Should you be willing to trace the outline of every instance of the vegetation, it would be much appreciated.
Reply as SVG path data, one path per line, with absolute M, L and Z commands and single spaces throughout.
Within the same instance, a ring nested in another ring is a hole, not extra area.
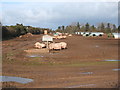
M 13 26 L 14 25 L 8 26 L 3 26 L 2 25 L 0 22 L 0 26 L 2 26 L 2 37 L 3 41 L 4 39 L 8 39 L 20 36 L 21 35 L 28 34 L 26 33 L 39 34 L 43 34 L 44 29 L 45 30 L 48 30 L 48 32 L 53 32 L 57 31 L 58 32 L 66 33 L 70 33 L 72 34 L 76 32 L 103 32 L 109 34 L 113 32 L 119 32 L 120 30 L 120 26 L 118 26 L 118 29 L 115 24 L 107 23 L 103 23 L 103 22 L 97 25 L 98 26 L 92 25 L 91 25 L 88 23 L 87 23 L 83 25 L 78 22 L 77 23 L 73 23 L 70 25 L 66 26 L 62 25 L 63 26 L 58 26 L 58 30 L 57 28 L 55 31 L 53 31 L 47 28 L 40 28 L 29 26 L 25 26 L 22 24 L 18 24 L 17 22 L 17 24 Z
M 30 26 L 25 26 L 22 24 L 17 24 L 13 26 L 12 25 L 10 26 L 2 26 L 2 39 L 5 40 L 3 39 L 8 39 L 20 36 L 20 35 L 24 35 L 28 33 L 37 34 L 43 34 L 44 30 L 46 30 L 51 31 L 47 28 L 38 28 Z
M 107 23 L 103 23 L 103 22 L 97 25 L 98 26 L 92 25 L 91 25 L 88 23 L 87 23 L 84 25 L 80 25 L 80 23 L 78 22 L 76 23 L 72 23 L 72 24 L 67 26 L 63 26 L 63 25 L 58 27 L 58 29 L 56 29 L 56 31 L 64 33 L 72 33 L 70 34 L 77 32 L 81 32 L 79 31 L 84 32 L 103 32 L 109 34 L 107 33 L 118 32 L 120 31 L 120 26 L 118 26 L 118 29 L 115 24 Z

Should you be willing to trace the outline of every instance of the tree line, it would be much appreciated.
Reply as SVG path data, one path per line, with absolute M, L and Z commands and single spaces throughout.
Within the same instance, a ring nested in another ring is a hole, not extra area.
M 62 25 L 64 26 L 60 26 L 54 31 L 65 33 L 72 33 L 70 34 L 77 32 L 102 32 L 106 33 L 119 32 L 120 30 L 120 26 L 116 27 L 116 25 L 115 24 L 107 23 L 99 23 L 96 27 L 95 25 L 91 25 L 88 23 L 87 23 L 84 25 L 80 25 L 80 24 L 78 21 L 77 23 L 73 23 L 70 25 L 66 26 Z
M 24 26 L 23 24 L 19 24 L 17 23 L 16 25 L 6 26 L 2 26 L 2 24 L 0 23 L 2 27 L 2 38 L 4 39 L 9 38 L 7 39 L 17 37 L 21 35 L 24 35 L 28 33 L 37 34 L 43 34 L 44 32 L 44 30 L 48 30 L 48 34 L 49 32 L 55 32 L 55 31 L 65 33 L 70 33 L 72 34 L 76 32 L 102 32 L 106 33 L 119 32 L 120 30 L 120 26 L 116 27 L 116 26 L 115 24 L 107 23 L 101 23 L 96 26 L 92 25 L 91 25 L 88 23 L 87 23 L 83 25 L 78 22 L 74 23 L 71 23 L 73 24 L 66 26 L 62 25 L 64 26 L 60 26 L 54 31 L 53 30 L 46 28 L 40 28 L 29 26 Z
M 14 25 L 8 26 L 2 26 L 2 37 L 3 39 L 8 38 L 12 38 L 17 37 L 21 35 L 24 35 L 28 33 L 37 34 L 43 34 L 44 33 L 44 29 L 45 30 L 51 31 L 47 28 L 40 28 L 29 26 L 25 26 L 22 24 L 15 24 L 17 25 L 12 26 Z

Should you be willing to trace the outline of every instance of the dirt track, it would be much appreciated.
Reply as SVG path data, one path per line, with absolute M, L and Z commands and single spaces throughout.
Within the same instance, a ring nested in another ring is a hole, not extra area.
M 109 59 L 113 59 L 118 60 L 118 40 L 112 39 L 106 39 L 103 37 L 89 37 L 75 36 L 69 37 L 66 39 L 58 40 L 54 40 L 57 42 L 64 41 L 68 43 L 68 49 L 59 51 L 55 52 L 57 53 L 38 54 L 39 56 L 42 55 L 42 57 L 37 57 L 31 58 L 26 56 L 28 55 L 22 50 L 30 49 L 33 48 L 35 42 L 39 40 L 40 40 L 41 36 L 39 35 L 35 35 L 28 38 L 22 37 L 24 38 L 16 38 L 11 40 L 3 41 L 3 75 L 12 76 L 17 76 L 21 77 L 30 78 L 34 80 L 35 81 L 27 84 L 19 84 L 15 83 L 16 86 L 19 87 L 41 88 L 56 88 L 54 87 L 61 88 L 80 88 L 91 88 L 89 87 L 96 88 L 106 88 L 115 87 L 115 86 L 118 82 L 118 72 L 116 71 L 112 71 L 112 69 L 114 69 L 118 68 L 118 62 L 106 62 L 103 60 Z M 81 74 L 85 72 L 93 72 L 90 74 Z

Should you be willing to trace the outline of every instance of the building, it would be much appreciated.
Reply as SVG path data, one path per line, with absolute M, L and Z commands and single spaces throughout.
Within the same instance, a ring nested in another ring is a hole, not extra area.
M 120 39 L 120 33 L 112 33 L 115 39 Z
M 101 32 L 75 32 L 75 34 L 76 34 L 84 36 L 101 36 L 105 33 Z

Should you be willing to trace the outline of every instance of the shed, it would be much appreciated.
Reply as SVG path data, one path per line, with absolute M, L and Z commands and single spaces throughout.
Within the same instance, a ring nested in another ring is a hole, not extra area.
M 101 36 L 105 33 L 101 32 L 92 32 L 91 31 L 90 36 Z
M 85 34 L 85 32 L 81 32 L 80 31 L 81 35 Z
M 81 32 L 76 32 L 74 33 L 79 35 L 80 33 Z
M 115 39 L 120 39 L 120 33 L 112 33 Z
M 90 34 L 90 32 L 83 32 L 82 35 L 85 36 L 89 36 Z

